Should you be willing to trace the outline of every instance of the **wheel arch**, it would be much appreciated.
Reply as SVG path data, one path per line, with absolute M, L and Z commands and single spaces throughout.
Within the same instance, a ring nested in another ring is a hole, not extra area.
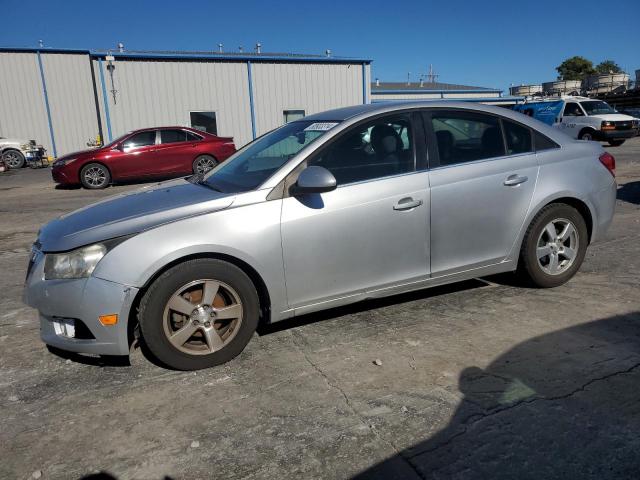
M 597 131 L 593 126 L 585 126 L 587 127 L 583 127 L 579 132 L 578 137 L 579 139 L 584 133 L 589 132 L 593 134 L 594 134 L 594 138 Z
M 164 265 L 152 274 L 138 291 L 130 309 L 127 328 L 130 345 L 137 335 L 138 321 L 137 315 L 140 302 L 153 282 L 166 271 L 175 266 L 190 260 L 203 259 L 213 259 L 225 261 L 234 265 L 239 268 L 250 278 L 256 289 L 258 296 L 260 307 L 260 312 L 259 325 L 270 324 L 271 298 L 268 289 L 264 280 L 255 268 L 245 261 L 232 255 L 214 252 L 201 252 L 181 256 L 174 259 Z

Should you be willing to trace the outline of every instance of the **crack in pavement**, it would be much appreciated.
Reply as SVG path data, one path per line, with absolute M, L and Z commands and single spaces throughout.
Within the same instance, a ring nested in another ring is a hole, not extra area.
M 390 440 L 386 438 L 376 429 L 374 425 L 368 423 L 358 410 L 354 406 L 344 390 L 327 375 L 316 363 L 311 360 L 306 351 L 298 342 L 299 339 L 303 339 L 302 335 L 294 330 L 290 330 L 293 343 L 296 348 L 306 361 L 324 380 L 329 387 L 339 392 L 343 398 L 346 404 L 362 425 L 368 427 L 375 437 L 382 441 L 392 448 L 396 455 L 403 460 L 420 479 L 426 480 L 426 478 L 411 461 L 410 458 L 406 457 L 400 449 Z
M 629 374 L 640 367 L 640 363 L 637 363 L 624 370 L 618 371 L 599 377 L 590 380 L 581 386 L 565 394 L 552 397 L 535 397 L 520 401 L 506 407 L 497 409 L 483 413 L 471 415 L 461 423 L 463 430 L 451 436 L 447 440 L 432 448 L 414 452 L 407 458 L 412 459 L 418 456 L 436 451 L 450 444 L 458 438 L 464 435 L 476 424 L 484 419 L 498 415 L 506 411 L 512 410 L 526 404 L 531 404 L 540 401 L 555 401 L 567 399 L 578 393 L 585 391 L 586 388 L 595 383 L 606 380 L 619 375 Z M 475 405 L 477 405 L 473 402 L 469 402 Z

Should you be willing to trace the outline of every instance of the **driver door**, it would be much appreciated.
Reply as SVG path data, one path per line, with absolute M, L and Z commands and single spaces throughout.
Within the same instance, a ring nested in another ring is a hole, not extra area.
M 425 169 L 424 142 L 420 117 L 395 114 L 352 127 L 308 160 L 305 164 L 322 166 L 332 172 L 337 181 L 337 189 L 326 193 L 291 196 L 286 193 L 282 203 L 281 226 L 283 258 L 289 307 L 299 313 L 314 310 L 317 303 L 329 303 L 333 306 L 351 301 L 371 291 L 424 280 L 429 276 L 429 216 L 428 173 Z M 306 165 L 302 165 L 287 180 L 287 185 L 294 184 L 298 174 Z M 421 128 L 415 128 L 416 119 Z M 423 148 L 415 148 L 419 142 Z
M 573 138 L 578 138 L 582 125 L 584 117 L 584 113 L 578 102 L 566 102 L 561 123 L 561 130 L 566 134 Z

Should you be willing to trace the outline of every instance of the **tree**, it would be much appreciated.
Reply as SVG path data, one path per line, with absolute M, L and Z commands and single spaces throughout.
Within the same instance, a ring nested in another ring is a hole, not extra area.
M 596 72 L 602 74 L 617 73 L 621 73 L 623 72 L 620 66 L 616 64 L 613 60 L 604 60 L 595 67 Z
M 584 57 L 578 56 L 574 56 L 563 61 L 556 69 L 558 71 L 560 80 L 581 80 L 588 75 L 595 73 L 595 70 L 592 62 Z

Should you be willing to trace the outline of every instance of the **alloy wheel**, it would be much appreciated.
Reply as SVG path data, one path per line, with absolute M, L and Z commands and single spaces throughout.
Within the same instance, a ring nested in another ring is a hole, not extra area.
M 579 243 L 578 231 L 572 222 L 566 219 L 561 218 L 550 221 L 542 231 L 537 242 L 536 255 L 539 266 L 546 273 L 550 275 L 558 275 L 563 273 L 571 267 L 578 253 Z
M 13 169 L 18 168 L 22 165 L 23 159 L 22 161 L 22 156 L 18 153 L 14 151 L 9 151 L 4 154 L 2 158 L 9 168 Z
M 99 187 L 105 184 L 107 177 L 107 175 L 104 169 L 98 166 L 94 166 L 84 171 L 84 178 L 87 183 L 93 187 Z
M 204 174 L 213 169 L 217 164 L 215 160 L 209 157 L 201 157 L 196 163 L 196 173 L 200 174 Z
M 163 328 L 167 339 L 172 346 L 181 352 L 191 355 L 207 355 L 220 350 L 232 341 L 238 332 L 243 319 L 243 307 L 239 296 L 235 289 L 224 283 L 213 279 L 204 279 L 191 282 L 178 289 L 170 298 L 165 307 L 163 317 Z

